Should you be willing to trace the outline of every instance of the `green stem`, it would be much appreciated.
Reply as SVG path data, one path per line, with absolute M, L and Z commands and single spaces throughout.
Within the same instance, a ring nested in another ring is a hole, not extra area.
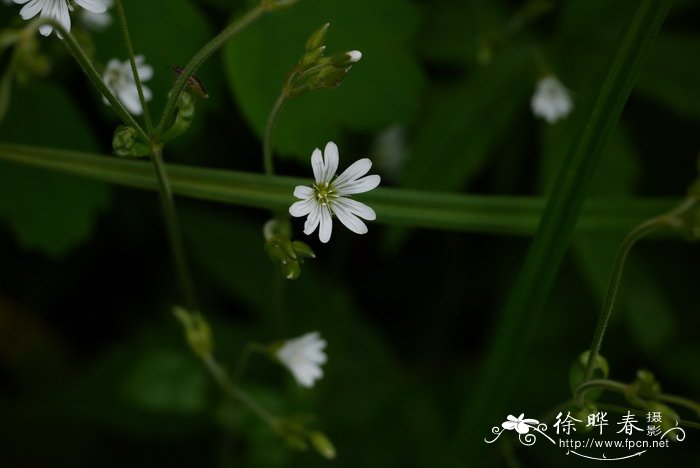
M 173 253 L 178 274 L 187 305 L 193 311 L 199 311 L 198 301 L 197 300 L 193 281 L 191 276 L 183 241 L 173 195 L 162 157 L 162 149 L 159 147 L 155 147 L 151 157 L 156 174 L 164 219 L 171 249 Z
M 374 208 L 378 216 L 376 223 L 399 226 L 504 235 L 532 236 L 542 215 L 546 201 L 542 198 L 517 196 L 494 196 L 386 188 L 379 188 L 357 197 Z M 295 186 L 309 183 L 306 179 L 259 174 L 172 164 L 167 164 L 167 174 L 173 191 L 176 195 L 207 201 L 268 210 L 285 211 L 294 200 L 292 193 Z M 136 188 L 156 191 L 160 187 L 149 162 L 132 160 L 66 150 L 0 143 L 0 160 Z M 577 224 L 577 233 L 624 233 L 644 220 L 667 210 L 678 201 L 672 198 L 634 199 L 601 198 L 587 201 Z
M 601 309 L 590 349 L 589 359 L 587 364 L 584 381 L 591 380 L 594 371 L 595 363 L 599 355 L 606 329 L 613 311 L 615 300 L 618 292 L 623 271 L 629 252 L 636 242 L 654 230 L 672 225 L 668 217 L 664 215 L 659 217 L 653 218 L 639 225 L 626 236 L 619 247 L 614 261 L 612 274 L 606 295 Z
M 585 395 L 587 392 L 600 389 L 605 390 L 614 391 L 618 393 L 624 394 L 630 386 L 624 383 L 606 379 L 594 379 L 583 383 L 574 391 L 574 401 L 579 407 L 584 407 L 586 402 Z
M 128 28 L 126 16 L 122 1 L 123 0 L 116 0 L 116 7 L 121 28 L 123 38 L 129 57 L 130 62 L 139 97 L 143 110 L 144 119 L 146 124 L 146 128 L 149 134 L 153 134 L 154 129 L 147 102 L 145 98 L 141 81 L 138 71 L 135 59 L 135 55 Z
M 689 409 L 695 413 L 696 417 L 700 418 L 700 403 L 699 403 L 687 398 L 679 396 L 664 394 L 660 394 L 657 399 L 660 401 L 666 402 L 671 404 Z
M 27 27 L 27 32 L 31 34 L 36 34 L 42 25 L 50 25 L 60 33 L 63 37 L 63 42 L 72 54 L 88 78 L 109 102 L 116 113 L 127 125 L 133 127 L 145 141 L 149 140 L 148 136 L 123 105 L 106 85 L 103 80 L 86 54 L 72 35 L 59 23 L 51 18 L 43 17 L 31 22 Z
M 185 88 L 187 83 L 191 76 L 195 74 L 198 69 L 211 55 L 225 44 L 229 39 L 249 25 L 261 16 L 267 10 L 263 5 L 259 5 L 228 26 L 216 36 L 199 51 L 193 57 L 184 69 L 179 75 L 170 94 L 159 123 L 157 127 L 157 132 L 161 133 L 166 129 L 173 117 L 179 97 Z
M 211 355 L 206 355 L 201 358 L 206 368 L 225 393 L 231 398 L 241 403 L 247 407 L 263 420 L 275 431 L 279 430 L 279 424 L 276 418 L 259 405 L 248 395 L 242 391 L 232 382 L 223 368 Z
M 248 342 L 242 350 L 237 363 L 234 374 L 233 379 L 234 382 L 240 382 L 250 360 L 252 353 L 255 352 L 265 353 L 265 347 L 258 343 L 252 342 Z
M 274 175 L 273 144 L 273 141 L 276 124 L 286 101 L 288 97 L 286 85 L 282 92 L 281 92 L 269 114 L 265 130 L 263 144 L 264 165 L 265 175 Z

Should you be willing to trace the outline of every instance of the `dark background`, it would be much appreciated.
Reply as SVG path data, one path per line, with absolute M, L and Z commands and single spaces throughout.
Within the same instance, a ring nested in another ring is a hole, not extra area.
M 327 20 L 329 51 L 359 49 L 364 55 L 339 89 L 314 93 L 291 102 L 282 115 L 276 141 L 279 173 L 310 177 L 310 151 L 333 139 L 340 147 L 341 169 L 363 155 L 371 157 L 384 185 L 485 194 L 538 195 L 547 190 L 593 97 L 617 37 L 635 1 L 581 0 L 558 1 L 517 28 L 524 1 L 300 0 L 299 5 L 260 20 L 204 65 L 199 74 L 212 98 L 199 102 L 194 128 L 165 149 L 168 162 L 261 172 L 261 129 L 286 73 L 302 53 L 305 37 Z M 180 298 L 156 195 L 0 162 L 0 466 L 312 466 L 329 464 L 314 453 L 294 453 L 248 412 L 226 401 L 188 349 L 169 307 Z M 263 253 L 261 229 L 268 212 L 177 199 L 200 298 L 213 327 L 218 357 L 232 367 L 246 341 L 270 342 L 318 329 L 329 343 L 325 377 L 311 390 L 298 388 L 286 371 L 260 357 L 254 358 L 242 386 L 264 406 L 279 414 L 308 412 L 339 449 L 335 466 L 440 466 L 465 421 L 461 416 L 491 335 L 530 241 L 526 237 L 400 229 L 372 222 L 365 237 L 337 228 L 329 245 L 308 237 L 319 258 L 304 264 L 300 280 L 286 283 Z M 700 125 L 700 4 L 677 0 L 648 59 L 599 168 L 592 194 L 612 197 L 683 196 L 695 176 Z M 700 396 L 698 247 L 674 237 L 645 241 L 634 249 L 603 350 L 611 366 L 611 378 L 630 382 L 639 368 L 652 369 L 666 391 L 696 399 Z M 540 419 L 570 397 L 567 370 L 578 354 L 589 346 L 616 247 L 625 233 L 577 235 L 558 275 L 511 411 Z M 0 125 L 0 141 L 109 153 L 116 120 L 54 35 L 36 40 L 52 67 L 47 76 L 32 76 L 13 86 L 10 111 Z M 200 46 L 248 7 L 245 2 L 222 0 L 125 0 L 134 46 L 154 68 L 152 111 L 158 116 L 174 78 L 167 65 L 183 65 Z M 529 99 L 539 74 L 532 51 L 537 50 L 572 93 L 576 109 L 566 120 L 551 127 L 531 116 Z M 581 462 L 542 441 L 531 448 L 495 444 L 487 448 L 482 466 L 518 466 L 559 466 Z M 691 466 L 700 453 L 700 432 L 689 429 L 685 442 L 646 453 L 634 466 Z M 126 57 L 116 24 L 101 32 L 86 32 L 74 16 L 74 31 L 100 62 Z M 21 27 L 17 6 L 0 6 L 1 27 Z M 478 50 L 492 43 L 490 63 L 477 62 Z M 498 420 L 483 426 L 483 437 L 489 437 Z

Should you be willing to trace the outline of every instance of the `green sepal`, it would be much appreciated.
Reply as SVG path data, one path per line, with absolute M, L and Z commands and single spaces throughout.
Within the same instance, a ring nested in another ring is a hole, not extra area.
M 161 142 L 167 142 L 185 133 L 190 127 L 195 115 L 196 104 L 194 98 L 190 92 L 183 92 L 180 96 L 177 105 L 177 113 L 173 125 L 161 135 Z
M 151 151 L 149 145 L 141 139 L 137 131 L 132 127 L 124 125 L 120 125 L 115 130 L 112 143 L 114 154 L 119 157 L 132 158 L 144 157 L 149 155 Z

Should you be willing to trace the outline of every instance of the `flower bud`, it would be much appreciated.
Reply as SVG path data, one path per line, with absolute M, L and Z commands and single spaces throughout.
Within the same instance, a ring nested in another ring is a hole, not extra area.
M 176 306 L 173 309 L 173 313 L 183 326 L 185 330 L 185 336 L 193 352 L 201 358 L 210 356 L 213 350 L 213 340 L 209 324 L 203 316 L 197 312 L 192 313 L 182 307 Z
M 647 400 L 656 398 L 661 392 L 661 385 L 656 379 L 653 373 L 644 369 L 639 369 L 637 373 L 635 381 L 629 387 L 631 392 L 637 397 Z
M 329 439 L 322 432 L 318 431 L 312 431 L 308 433 L 308 437 L 309 441 L 316 451 L 325 458 L 331 460 L 336 458 L 336 452 L 335 448 Z
M 271 219 L 263 226 L 263 236 L 265 240 L 265 250 L 272 262 L 280 267 L 283 276 L 287 279 L 297 279 L 301 272 L 301 263 L 307 258 L 315 258 L 315 255 L 309 246 L 302 242 L 291 240 L 292 231 L 289 220 Z
M 129 126 L 121 125 L 115 130 L 112 143 L 114 154 L 119 157 L 143 157 L 150 154 L 150 148 L 140 137 L 135 129 Z
M 330 23 L 327 23 L 310 35 L 305 45 L 305 51 L 309 52 L 319 48 L 324 47 L 325 49 L 325 41 L 327 33 Z
M 360 60 L 362 56 L 362 52 L 355 50 L 347 52 L 337 52 L 332 55 L 330 63 L 337 68 L 345 68 L 349 67 Z

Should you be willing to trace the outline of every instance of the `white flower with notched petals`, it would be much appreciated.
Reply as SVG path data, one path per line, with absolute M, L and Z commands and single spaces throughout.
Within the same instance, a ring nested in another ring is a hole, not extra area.
M 76 4 L 84 9 L 94 13 L 105 13 L 106 9 L 105 0 L 14 0 L 14 3 L 25 6 L 19 11 L 22 19 L 28 20 L 37 16 L 52 18 L 62 25 L 68 32 L 71 28 L 71 20 L 69 12 L 73 10 L 73 4 Z M 44 25 L 40 27 L 40 33 L 45 36 L 50 35 L 54 28 L 49 25 Z
M 507 430 L 511 430 L 515 429 L 519 434 L 527 434 L 532 427 L 536 427 L 539 423 L 539 421 L 534 419 L 524 419 L 524 412 L 517 417 L 517 418 L 512 415 L 507 415 L 507 421 L 502 423 L 502 427 Z
M 123 62 L 116 59 L 111 59 L 108 63 L 105 71 L 103 75 L 103 81 L 129 112 L 135 115 L 140 115 L 143 111 L 137 88 L 129 59 Z M 138 54 L 135 58 L 138 74 L 142 83 L 152 78 L 154 72 L 152 67 L 144 63 L 144 57 Z M 150 89 L 142 85 L 144 96 L 147 102 L 152 99 L 152 93 Z M 109 105 L 107 99 L 103 98 L 104 102 Z
M 277 358 L 284 366 L 288 368 L 299 385 L 309 388 L 313 386 L 314 382 L 323 376 L 323 372 L 320 366 L 327 361 L 327 356 L 323 350 L 326 346 L 326 341 L 321 338 L 318 332 L 311 332 L 299 337 L 285 342 L 275 353 Z
M 302 200 L 291 205 L 288 212 L 295 217 L 307 216 L 304 228 L 304 233 L 309 235 L 319 228 L 319 239 L 324 243 L 329 241 L 332 231 L 332 217 L 336 216 L 342 224 L 352 231 L 358 234 L 364 234 L 368 231 L 367 227 L 360 218 L 367 220 L 376 220 L 376 215 L 373 209 L 346 196 L 369 191 L 378 186 L 381 180 L 379 175 L 364 176 L 372 166 L 372 162 L 366 158 L 358 160 L 337 177 L 335 177 L 339 162 L 338 148 L 333 142 L 329 142 L 326 146 L 322 155 L 318 147 L 312 154 L 311 161 L 315 182 L 311 187 L 305 186 L 297 186 L 294 191 L 294 196 Z
M 567 116 L 573 110 L 573 102 L 568 91 L 554 75 L 548 75 L 538 81 L 534 94 L 531 99 L 531 108 L 534 115 L 544 119 L 551 124 Z

